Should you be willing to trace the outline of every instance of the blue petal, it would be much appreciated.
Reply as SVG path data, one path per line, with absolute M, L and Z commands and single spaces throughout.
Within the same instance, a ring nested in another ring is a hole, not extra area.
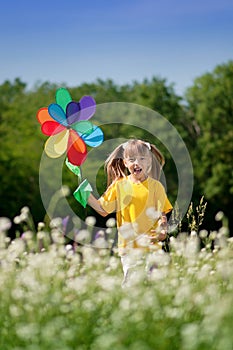
M 97 126 L 93 125 L 93 132 L 92 132 L 88 135 L 80 135 L 83 140 L 88 146 L 95 147 L 99 146 L 103 141 L 104 137 L 102 130 Z
M 68 126 L 66 115 L 63 110 L 61 106 L 57 104 L 50 104 L 48 108 L 48 111 L 51 117 L 58 122 L 64 126 Z

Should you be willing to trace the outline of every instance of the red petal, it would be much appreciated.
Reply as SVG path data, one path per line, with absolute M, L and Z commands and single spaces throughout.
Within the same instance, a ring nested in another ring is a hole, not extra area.
M 87 150 L 86 146 L 84 142 L 76 132 L 72 130 L 70 130 L 70 133 L 68 143 L 68 153 L 67 151 L 68 160 L 74 165 L 80 166 L 86 160 L 87 154 Z
M 51 136 L 59 133 L 65 129 L 66 128 L 59 123 L 53 120 L 53 121 L 46 121 L 42 124 L 41 129 L 43 133 L 43 134 Z

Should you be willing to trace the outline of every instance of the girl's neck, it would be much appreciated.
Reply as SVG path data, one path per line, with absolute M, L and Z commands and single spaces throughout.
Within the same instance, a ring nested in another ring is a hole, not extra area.
M 133 176 L 131 173 L 128 177 L 131 182 L 134 183 L 138 184 L 144 182 L 148 177 L 149 176 L 145 174 L 140 178 L 138 178 L 134 176 Z

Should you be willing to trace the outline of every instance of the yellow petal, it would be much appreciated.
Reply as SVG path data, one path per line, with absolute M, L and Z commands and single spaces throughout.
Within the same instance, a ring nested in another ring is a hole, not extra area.
M 46 142 L 44 147 L 47 155 L 52 158 L 57 158 L 59 157 L 66 151 L 67 147 L 68 140 L 69 134 L 69 130 L 66 129 L 56 135 L 50 136 Z

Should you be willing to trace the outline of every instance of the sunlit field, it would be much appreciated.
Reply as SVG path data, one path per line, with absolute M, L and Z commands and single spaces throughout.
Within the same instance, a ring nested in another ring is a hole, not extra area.
M 111 252 L 112 239 L 114 228 L 110 221 L 105 233 L 101 230 L 90 243 L 92 219 L 87 219 L 87 228 L 83 230 L 76 229 L 75 242 L 67 242 L 62 225 L 62 220 L 58 218 L 51 221 L 48 230 L 42 222 L 34 229 L 27 207 L 14 220 L 23 228 L 23 232 L 16 232 L 16 238 L 11 240 L 8 235 L 11 224 L 8 218 L 0 218 L 0 350 L 49 350 L 53 349 L 60 350 L 102 350 L 106 349 L 123 350 L 166 350 L 232 350 L 233 338 L 233 241 L 224 225 L 216 232 L 199 231 L 181 232 L 175 236 L 170 236 L 169 251 L 159 250 L 150 252 L 146 256 L 134 253 L 131 259 L 137 259 L 138 263 L 134 277 L 128 285 L 122 286 L 123 275 L 119 258 L 116 251 Z M 222 219 L 220 212 L 218 220 Z

